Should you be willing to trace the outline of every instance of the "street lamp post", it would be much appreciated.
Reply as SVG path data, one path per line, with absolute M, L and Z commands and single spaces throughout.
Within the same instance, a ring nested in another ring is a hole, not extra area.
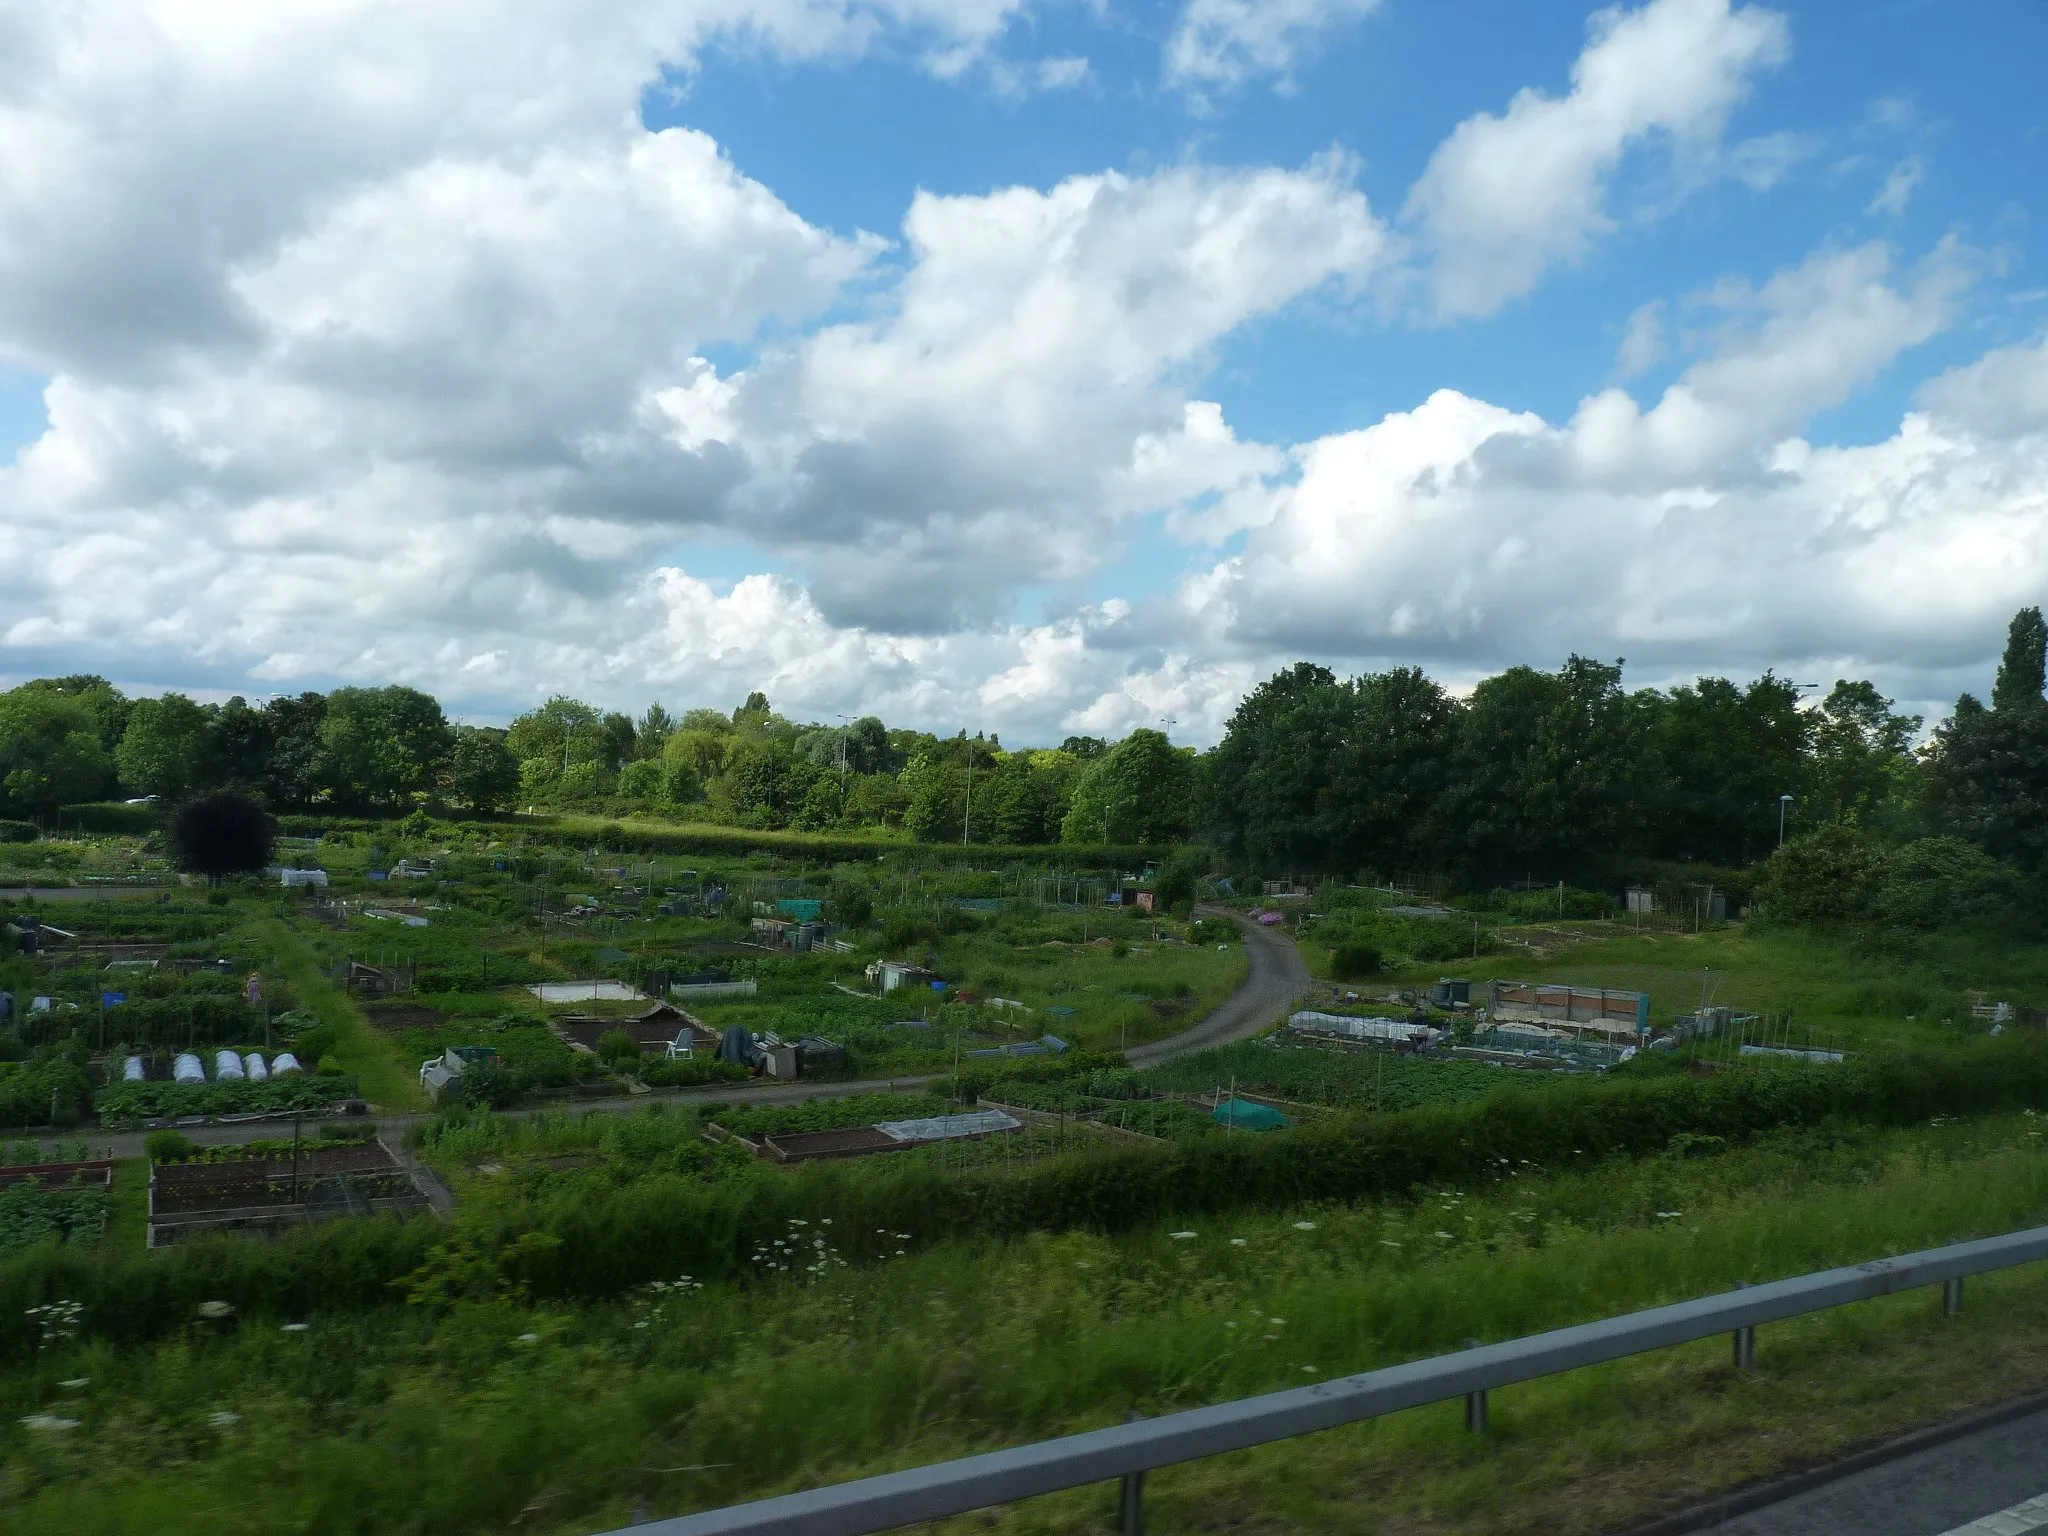
M 1784 793 L 1779 798 L 1780 820 L 1778 846 L 1782 848 L 1785 839 L 1786 819 L 1787 807 L 1794 797 L 1788 793 Z

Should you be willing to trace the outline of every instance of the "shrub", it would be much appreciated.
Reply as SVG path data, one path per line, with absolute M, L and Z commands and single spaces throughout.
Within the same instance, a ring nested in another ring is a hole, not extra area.
M 293 1043 L 296 1054 L 302 1062 L 309 1060 L 318 1063 L 332 1056 L 338 1044 L 338 1031 L 331 1025 L 319 1024 L 294 1034 Z
M 829 903 L 831 919 L 850 928 L 863 928 L 872 920 L 874 913 L 872 896 L 865 884 L 852 881 L 845 881 L 835 886 Z
M 259 870 L 270 860 L 276 830 L 267 813 L 249 796 L 232 790 L 191 800 L 175 812 L 170 831 L 175 860 L 182 869 L 216 880 L 227 875 Z
M 656 1059 L 648 1062 L 641 1069 L 640 1078 L 650 1086 L 694 1086 L 708 1083 L 746 1080 L 751 1075 L 745 1067 L 702 1054 L 670 1060 Z
M 529 1089 L 526 1076 L 497 1057 L 486 1057 L 469 1064 L 460 1077 L 463 1102 L 473 1106 L 504 1109 L 515 1103 Z
M 1378 947 L 1368 943 L 1354 941 L 1338 945 L 1332 952 L 1331 971 L 1334 978 L 1341 980 L 1359 980 L 1378 974 L 1381 969 L 1382 957 Z
M 90 1098 L 90 1086 L 82 1067 L 55 1048 L 44 1046 L 27 1062 L 0 1064 L 0 1125 L 22 1126 L 52 1123 L 63 1128 L 73 1125 L 80 1119 Z
M 16 820 L 0 819 L 0 843 L 31 843 L 37 841 L 40 830 L 31 822 Z
M 1972 844 L 1956 838 L 1928 838 L 1888 847 L 1854 828 L 1830 826 L 1788 842 L 1767 861 L 1756 893 L 1771 918 L 1794 923 L 1871 923 L 1885 928 L 1923 930 L 1997 915 L 2017 902 L 2020 887 L 2017 875 Z
M 641 1054 L 639 1043 L 631 1033 L 623 1029 L 615 1029 L 604 1032 L 597 1043 L 596 1054 L 606 1061 L 621 1064 L 637 1064 Z
M 148 1160 L 157 1163 L 181 1161 L 197 1150 L 197 1144 L 181 1132 L 166 1129 L 153 1132 L 146 1138 L 145 1147 Z

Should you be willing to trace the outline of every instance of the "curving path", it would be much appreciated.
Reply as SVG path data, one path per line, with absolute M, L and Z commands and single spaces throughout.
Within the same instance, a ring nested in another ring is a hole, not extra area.
M 1242 930 L 1251 966 L 1244 982 L 1209 1014 L 1181 1034 L 1131 1049 L 1126 1053 L 1134 1066 L 1149 1067 L 1179 1055 L 1246 1038 L 1275 1023 L 1310 985 L 1310 972 L 1293 941 L 1228 909 L 1203 906 L 1198 915 L 1233 920 Z M 930 1075 L 883 1080 L 869 1079 L 840 1082 L 759 1082 L 740 1087 L 716 1086 L 657 1095 L 572 1101 L 546 1107 L 506 1112 L 515 1117 L 566 1109 L 578 1113 L 630 1112 L 653 1103 L 697 1100 L 727 1103 L 772 1104 L 920 1087 L 934 1080 Z M 202 1145 L 229 1145 L 289 1135 L 289 1121 L 274 1120 L 187 1128 L 185 1134 Z M 142 1155 L 146 1132 L 103 1134 L 87 1130 L 68 1134 L 116 1158 Z M 382 1131 L 397 1133 L 437 1117 L 429 1113 L 374 1116 Z M 323 1118 L 308 1124 L 334 1123 Z
M 1233 920 L 1242 932 L 1250 963 L 1249 973 L 1239 988 L 1189 1030 L 1166 1039 L 1131 1049 L 1126 1053 L 1134 1066 L 1149 1067 L 1179 1055 L 1249 1037 L 1269 1027 L 1290 1010 L 1311 984 L 1310 972 L 1297 946 L 1287 936 L 1258 924 L 1230 909 L 1204 906 L 1197 909 L 1200 916 Z

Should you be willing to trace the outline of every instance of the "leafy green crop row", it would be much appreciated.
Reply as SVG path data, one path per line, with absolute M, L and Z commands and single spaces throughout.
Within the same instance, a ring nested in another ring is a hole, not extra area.
M 290 1110 L 316 1110 L 356 1095 L 355 1079 L 296 1074 L 263 1082 L 237 1081 L 182 1084 L 167 1081 L 119 1082 L 99 1092 L 96 1102 L 101 1118 L 108 1122 L 197 1115 Z
M 31 1179 L 0 1189 L 0 1254 L 7 1254 L 52 1238 L 73 1242 L 96 1241 L 104 1225 L 109 1199 L 106 1189 L 77 1186 L 45 1186 Z

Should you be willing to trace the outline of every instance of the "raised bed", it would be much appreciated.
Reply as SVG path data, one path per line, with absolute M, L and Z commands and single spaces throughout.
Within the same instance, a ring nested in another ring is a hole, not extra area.
M 67 1185 L 100 1188 L 110 1188 L 115 1163 L 111 1160 L 89 1160 L 0 1167 L 0 1189 L 32 1179 L 50 1187 Z

